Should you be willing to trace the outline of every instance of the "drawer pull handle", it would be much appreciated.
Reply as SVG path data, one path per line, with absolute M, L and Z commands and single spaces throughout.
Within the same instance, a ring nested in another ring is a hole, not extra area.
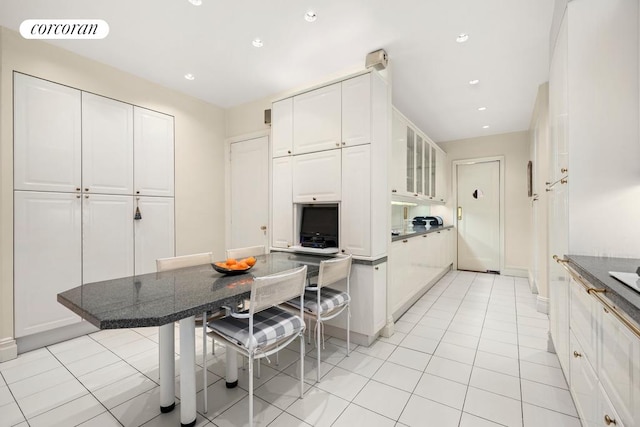
M 577 358 L 582 357 L 582 354 L 576 351 L 574 351 L 573 354 L 574 358 Z
M 604 420 L 606 425 L 612 425 L 610 424 L 616 425 L 618 425 L 617 424 L 616 420 L 611 418 L 607 415 L 605 415 Z

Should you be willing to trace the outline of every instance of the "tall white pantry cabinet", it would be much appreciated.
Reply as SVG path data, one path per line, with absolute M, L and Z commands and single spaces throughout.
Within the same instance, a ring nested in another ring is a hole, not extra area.
M 15 337 L 22 337 L 78 322 L 80 318 L 57 302 L 56 293 L 87 283 L 155 271 L 155 258 L 174 256 L 174 124 L 171 116 L 19 73 L 14 73 L 14 273 Z M 140 214 L 135 220 L 137 208 Z

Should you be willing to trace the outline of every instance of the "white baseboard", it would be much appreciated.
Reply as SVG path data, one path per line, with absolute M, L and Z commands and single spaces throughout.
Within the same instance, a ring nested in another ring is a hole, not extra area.
M 536 279 L 535 278 L 532 271 L 529 271 L 528 274 L 528 278 L 530 286 L 530 291 L 531 289 L 532 294 L 537 294 L 539 293 Z
M 549 298 L 538 295 L 537 294 L 536 301 L 536 307 L 537 311 L 545 314 L 549 314 Z
M 501 271 L 501 275 L 509 276 L 518 277 L 528 278 L 529 276 L 528 270 L 524 269 L 516 268 L 506 268 Z
M 11 337 L 7 338 L 0 339 L 0 362 L 3 362 L 17 358 L 18 353 L 18 349 L 17 344 L 15 339 Z
M 89 323 L 89 322 L 83 321 L 78 323 L 39 333 L 23 337 L 17 338 L 17 349 L 19 354 L 37 349 L 60 342 L 98 331 L 99 329 Z

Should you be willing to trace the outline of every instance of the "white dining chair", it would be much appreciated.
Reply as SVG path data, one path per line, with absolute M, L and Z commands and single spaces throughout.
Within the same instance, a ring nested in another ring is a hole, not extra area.
M 293 341 L 296 337 L 300 337 L 300 399 L 304 393 L 304 356 L 305 352 L 304 335 L 305 326 L 303 310 L 303 297 L 305 290 L 307 267 L 303 266 L 283 273 L 255 278 L 252 283 L 249 307 L 248 311 L 238 312 L 231 311 L 229 316 L 207 323 L 212 330 L 211 335 L 216 339 L 226 343 L 227 351 L 236 351 L 249 358 L 248 386 L 249 390 L 249 426 L 253 426 L 253 360 L 259 360 L 279 351 Z M 299 300 L 299 313 L 294 314 L 277 306 L 291 299 Z
M 252 256 L 257 256 L 265 254 L 265 245 L 259 245 L 257 246 L 245 247 L 239 248 L 227 249 L 226 254 L 227 258 L 236 258 L 234 259 L 244 258 Z
M 214 261 L 212 252 L 201 253 L 174 257 L 162 258 L 156 260 L 156 268 L 157 272 L 161 272 L 200 265 L 210 264 Z M 204 389 L 203 395 L 204 399 L 204 412 L 206 413 L 208 408 L 207 395 L 207 374 L 206 355 L 207 325 L 208 313 L 204 312 L 202 316 L 203 353 L 202 356 L 203 367 Z M 174 335 L 173 324 L 160 326 L 160 333 L 165 333 L 166 341 L 174 342 Z M 211 314 L 218 318 L 224 314 L 221 312 Z M 163 352 L 160 350 L 160 357 L 163 357 Z
M 349 282 L 352 260 L 352 255 L 337 257 L 333 259 L 321 261 L 318 274 L 317 283 L 307 286 L 304 297 L 302 301 L 305 317 L 316 322 L 315 329 L 317 353 L 317 381 L 320 382 L 321 372 L 321 350 L 324 345 L 324 322 L 334 318 L 347 310 L 346 321 L 347 355 L 349 355 L 350 345 L 350 287 Z M 342 280 L 346 280 L 346 291 L 341 291 L 326 286 L 334 284 Z M 300 308 L 300 300 L 292 299 L 286 303 L 296 308 Z

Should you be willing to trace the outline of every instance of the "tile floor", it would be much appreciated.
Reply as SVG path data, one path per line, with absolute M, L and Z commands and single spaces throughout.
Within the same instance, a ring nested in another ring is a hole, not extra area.
M 416 426 L 461 427 L 522 426 L 580 427 L 580 423 L 556 356 L 545 351 L 549 318 L 535 310 L 535 298 L 530 292 L 526 279 L 455 271 L 448 274 L 426 294 L 396 323 L 396 333 L 391 338 L 380 338 L 369 347 L 354 346 L 350 356 L 346 357 L 346 342 L 332 338 L 327 341 L 323 356 L 322 380 L 317 384 L 313 346 L 309 346 L 305 366 L 306 390 L 304 400 L 297 399 L 297 354 L 295 346 L 280 353 L 279 365 L 263 363 L 261 377 L 255 381 L 255 424 L 274 427 L 317 425 L 339 427 Z M 20 355 L 17 359 L 0 364 L 0 426 L 179 426 L 179 409 L 167 414 L 159 413 L 157 328 L 106 330 Z M 224 385 L 224 347 L 217 347 L 216 354 L 207 358 L 209 409 L 207 415 L 202 412 L 202 365 L 198 367 L 198 426 L 238 426 L 247 424 L 248 409 L 246 371 L 240 371 L 240 387 L 228 391 Z M 201 335 L 198 331 L 196 359 L 201 364 Z

